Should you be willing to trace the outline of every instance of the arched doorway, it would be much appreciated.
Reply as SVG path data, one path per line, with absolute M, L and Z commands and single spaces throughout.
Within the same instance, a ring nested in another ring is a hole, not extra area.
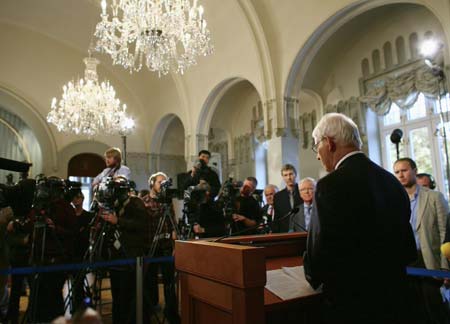
M 186 172 L 186 163 L 184 154 L 185 150 L 185 128 L 180 118 L 174 114 L 170 114 L 163 117 L 160 121 L 152 138 L 151 144 L 150 163 L 151 174 L 160 171 L 165 173 L 173 179 L 173 186 L 177 188 L 177 176 L 179 173 Z
M 84 209 L 89 210 L 91 202 L 93 198 L 92 181 L 106 166 L 103 158 L 99 155 L 91 153 L 82 153 L 74 156 L 69 160 L 68 165 L 68 170 L 67 172 L 69 180 L 79 182 L 81 183 L 81 189 L 83 194 L 85 198 L 83 205 Z

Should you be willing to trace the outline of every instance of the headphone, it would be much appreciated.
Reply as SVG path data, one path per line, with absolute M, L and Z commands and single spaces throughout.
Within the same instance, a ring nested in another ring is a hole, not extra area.
M 158 172 L 153 174 L 149 177 L 148 182 L 149 188 L 152 189 L 155 183 L 156 179 L 158 176 L 162 176 L 168 179 L 168 177 L 165 173 L 161 172 Z
M 417 177 L 425 177 L 425 176 L 429 178 L 430 180 L 430 189 L 434 190 L 436 187 L 435 179 L 434 178 L 431 174 L 425 173 L 420 173 L 415 176 Z

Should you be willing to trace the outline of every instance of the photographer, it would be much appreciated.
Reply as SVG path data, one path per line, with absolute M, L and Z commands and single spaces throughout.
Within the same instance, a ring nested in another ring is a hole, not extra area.
M 148 183 L 149 185 L 150 193 L 143 198 L 146 208 L 149 221 L 149 237 L 150 257 L 156 257 L 169 256 L 173 255 L 174 241 L 177 235 L 174 226 L 176 222 L 173 206 L 170 196 L 166 196 L 168 188 L 171 184 L 171 180 L 162 172 L 158 172 L 150 176 Z M 151 306 L 156 306 L 158 301 L 158 284 L 157 280 L 159 268 L 163 277 L 165 306 L 164 313 L 170 323 L 180 323 L 175 288 L 175 269 L 173 263 L 164 262 L 160 264 L 150 264 L 145 277 L 144 285 L 149 288 Z
M 76 222 L 75 212 L 71 205 L 64 197 L 65 182 L 61 179 L 56 177 L 38 179 L 33 206 L 33 210 L 30 218 L 33 225 L 33 237 L 31 261 L 33 265 L 47 265 L 71 262 Z M 64 306 L 62 290 L 66 277 L 65 273 L 61 272 L 49 272 L 45 273 L 35 274 L 31 284 L 30 299 L 30 308 L 29 319 L 33 322 L 48 322 L 60 315 L 64 314 Z
M 214 202 L 211 195 L 211 186 L 205 182 L 201 181 L 199 185 L 198 184 L 193 192 L 198 192 L 197 197 L 199 197 L 197 202 L 198 206 L 196 210 L 194 218 L 196 221 L 193 227 L 193 230 L 195 234 L 202 238 L 215 237 L 221 236 L 225 234 L 225 225 L 223 213 Z
M 113 209 L 100 209 L 100 215 L 103 220 L 109 224 L 109 229 L 106 234 L 106 240 L 108 252 L 111 259 L 117 259 L 132 258 L 144 255 L 146 244 L 145 240 L 147 235 L 147 216 L 144 204 L 140 198 L 133 196 L 129 196 L 130 185 L 128 181 L 125 177 L 119 176 L 112 179 L 105 179 L 106 183 L 100 185 L 99 190 L 109 191 L 101 194 L 111 200 L 107 202 L 107 206 L 114 206 Z M 112 311 L 113 323 L 118 324 L 135 323 L 136 272 L 134 267 L 126 266 L 118 266 L 113 268 L 109 269 L 111 286 L 111 290 L 113 301 Z M 103 199 L 99 199 L 99 203 L 104 203 Z
M 235 207 L 237 211 L 232 215 L 233 225 L 233 232 L 238 232 L 250 227 L 254 226 L 261 222 L 262 218 L 261 209 L 257 201 L 253 196 L 255 190 L 257 185 L 257 180 L 253 177 L 247 177 L 244 182 L 239 192 L 239 195 L 236 199 Z
M 205 150 L 201 150 L 198 155 L 198 160 L 192 168 L 192 170 L 187 173 L 186 178 L 182 187 L 185 191 L 191 186 L 195 186 L 199 184 L 202 179 L 211 186 L 211 195 L 213 200 L 217 195 L 221 186 L 219 178 L 217 174 L 213 169 L 208 166 L 211 155 L 209 151 Z
M 83 262 L 86 252 L 89 247 L 90 224 L 93 218 L 93 214 L 83 209 L 84 196 L 80 188 L 74 190 L 70 193 L 71 203 L 75 211 L 77 223 L 76 221 L 74 248 L 74 262 Z M 74 279 L 72 282 L 72 314 L 84 306 L 83 302 L 86 296 L 84 289 L 86 273 L 84 270 L 79 273 L 74 275 Z
M 107 150 L 104 154 L 105 159 L 106 167 L 100 174 L 95 177 L 92 183 L 92 187 L 95 189 L 104 178 L 111 177 L 122 176 L 128 180 L 130 179 L 131 173 L 130 169 L 126 166 L 121 164 L 122 160 L 122 156 L 121 152 L 119 148 L 112 147 Z
M 32 229 L 32 224 L 28 221 L 32 207 L 36 184 L 35 179 L 28 179 L 28 172 L 23 172 L 20 180 L 17 185 L 8 188 L 10 196 L 8 204 L 13 209 L 14 219 L 8 223 L 6 240 L 9 248 L 9 261 L 12 268 L 28 266 L 30 254 L 30 245 Z M 10 297 L 8 306 L 7 319 L 10 323 L 18 323 L 19 319 L 19 303 L 24 287 L 26 275 L 16 274 L 11 275 Z

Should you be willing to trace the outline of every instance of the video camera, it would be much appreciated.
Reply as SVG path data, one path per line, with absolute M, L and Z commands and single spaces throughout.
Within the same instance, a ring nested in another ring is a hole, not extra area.
M 235 213 L 236 198 L 238 197 L 241 186 L 242 187 L 243 183 L 239 181 L 233 181 L 233 178 L 229 178 L 222 186 L 219 196 L 218 200 L 223 209 L 225 220 L 231 221 L 233 212 Z
M 58 199 L 63 198 L 67 200 L 71 200 L 75 194 L 81 191 L 81 183 L 62 179 L 58 177 L 53 176 L 49 177 L 45 177 L 44 175 L 39 175 L 36 180 L 36 186 L 33 203 L 33 208 L 38 211 L 43 211 L 48 210 L 53 202 Z
M 160 185 L 160 191 L 156 198 L 158 202 L 163 203 L 171 203 L 173 198 L 178 196 L 178 191 L 177 189 L 173 189 L 170 187 L 174 184 L 171 178 L 167 178 L 167 179 L 162 181 Z
M 95 194 L 95 199 L 100 207 L 108 211 L 114 211 L 117 202 L 121 202 L 125 201 L 128 197 L 129 192 L 131 187 L 129 182 L 126 178 L 122 177 L 115 177 L 117 178 L 109 177 L 105 177 L 99 184 L 97 190 Z

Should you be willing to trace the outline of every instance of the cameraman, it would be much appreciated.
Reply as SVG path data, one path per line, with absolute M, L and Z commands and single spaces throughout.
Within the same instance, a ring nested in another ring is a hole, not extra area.
M 233 232 L 238 232 L 243 230 L 247 228 L 255 226 L 261 222 L 262 218 L 261 209 L 257 201 L 253 196 L 254 191 L 256 190 L 257 184 L 257 179 L 253 177 L 247 177 L 244 182 L 240 190 L 239 195 L 236 199 L 236 213 L 232 214 L 232 219 L 234 223 Z
M 209 184 L 201 180 L 193 192 L 197 191 L 200 198 L 198 202 L 198 207 L 195 212 L 195 218 L 196 222 L 193 227 L 194 233 L 202 238 L 215 237 L 224 235 L 226 231 L 223 213 L 214 202 L 211 195 L 211 188 Z
M 64 197 L 64 183 L 62 179 L 54 177 L 40 179 L 37 184 L 35 199 L 33 203 L 34 207 L 30 218 L 34 226 L 33 235 L 33 246 L 31 258 L 32 265 L 41 264 L 48 265 L 60 263 L 66 263 L 71 262 L 76 222 L 76 217 L 74 209 Z M 62 289 L 67 276 L 64 272 L 45 272 L 34 275 L 31 285 L 30 298 L 30 308 L 29 319 L 32 322 L 49 322 L 59 316 L 64 314 L 64 303 L 62 293 Z
M 217 195 L 221 186 L 219 178 L 217 174 L 213 169 L 208 166 L 211 155 L 209 151 L 205 150 L 201 150 L 198 154 L 198 160 L 192 168 L 192 170 L 187 173 L 186 179 L 184 182 L 183 189 L 186 190 L 191 186 L 195 186 L 199 184 L 201 179 L 205 181 L 211 186 L 211 195 L 213 200 Z
M 114 210 L 102 210 L 100 213 L 102 219 L 110 225 L 106 239 L 108 251 L 111 259 L 116 259 L 133 258 L 144 255 L 146 243 L 147 216 L 144 203 L 140 198 L 133 196 L 129 196 L 130 185 L 128 181 L 125 177 L 119 176 L 113 179 L 113 182 L 108 184 L 108 188 L 113 190 L 112 197 L 113 201 L 111 205 L 114 206 Z M 136 272 L 134 267 L 128 266 L 119 266 L 109 269 L 110 276 L 111 290 L 113 300 L 112 315 L 114 324 L 126 324 L 135 322 L 136 281 Z
M 163 187 L 166 180 L 170 181 L 166 174 L 162 172 L 158 172 L 150 176 L 148 181 L 150 193 L 143 198 L 146 207 L 149 220 L 149 245 L 151 252 L 155 252 L 149 257 L 155 257 L 172 256 L 174 247 L 174 241 L 177 237 L 175 228 L 176 220 L 172 202 L 165 196 L 167 187 Z M 150 264 L 145 277 L 144 285 L 149 288 L 151 306 L 155 306 L 158 301 L 158 272 L 160 268 L 163 277 L 165 306 L 164 313 L 170 323 L 180 323 L 180 319 L 178 313 L 177 299 L 175 289 L 175 280 L 174 276 L 175 272 L 174 263 L 164 262 L 159 264 L 155 263 Z M 158 226 L 165 216 L 167 212 L 172 220 L 165 218 L 159 233 L 157 232 Z
M 35 179 L 28 179 L 28 172 L 23 172 L 20 180 L 17 185 L 11 187 L 10 206 L 12 207 L 14 215 L 14 220 L 10 222 L 7 227 L 7 242 L 9 246 L 9 261 L 12 268 L 28 266 L 30 254 L 30 240 L 32 228 L 29 218 L 32 207 L 36 184 Z M 11 283 L 10 298 L 8 306 L 7 319 L 9 322 L 14 324 L 19 322 L 19 303 L 24 287 L 26 275 L 14 274 L 11 277 Z
M 121 165 L 122 157 L 121 152 L 119 148 L 112 147 L 105 151 L 104 155 L 105 159 L 106 167 L 100 174 L 95 177 L 91 186 L 95 189 L 98 185 L 104 178 L 111 177 L 122 176 L 128 180 L 130 179 L 131 173 L 130 169 L 126 165 Z

